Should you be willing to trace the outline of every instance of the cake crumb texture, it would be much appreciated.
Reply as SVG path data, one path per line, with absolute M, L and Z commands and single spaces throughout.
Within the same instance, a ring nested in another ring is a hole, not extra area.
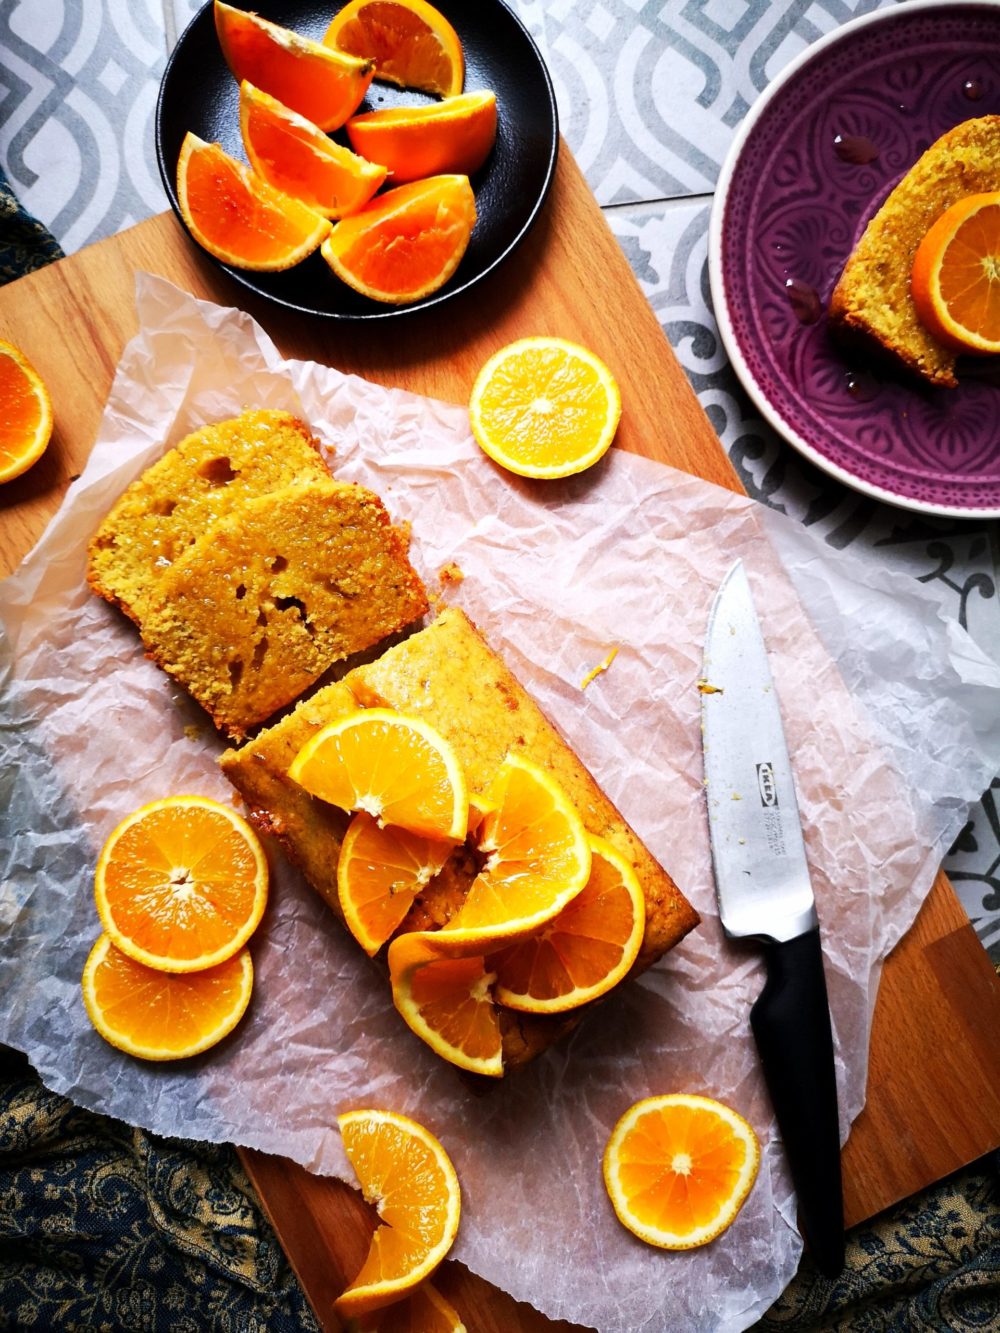
M 945 387 L 956 387 L 956 353 L 939 342 L 921 325 L 910 291 L 910 276 L 917 247 L 933 223 L 953 204 L 967 195 L 1000 190 L 1000 116 L 988 116 L 962 122 L 933 143 L 893 190 L 864 231 L 831 296 L 828 315 L 834 327 L 872 340 L 925 380 Z
M 87 581 L 94 592 L 121 608 L 135 623 L 140 623 L 159 578 L 211 525 L 232 513 L 244 501 L 300 481 L 329 477 L 316 440 L 304 423 L 286 411 L 250 409 L 238 417 L 201 427 L 172 448 L 126 489 L 105 518 L 89 543 Z

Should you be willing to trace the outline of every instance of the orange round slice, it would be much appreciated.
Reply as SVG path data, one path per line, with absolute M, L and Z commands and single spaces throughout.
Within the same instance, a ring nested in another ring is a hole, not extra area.
M 151 802 L 122 820 L 108 837 L 98 859 L 95 878 L 96 905 L 104 930 L 114 944 L 130 958 L 148 967 L 169 972 L 193 972 L 213 967 L 231 957 L 245 944 L 261 920 L 267 902 L 268 868 L 262 847 L 250 826 L 231 808 L 201 796 L 178 795 Z
M 466 1327 L 457 1311 L 430 1282 L 424 1281 L 412 1294 L 388 1307 L 362 1319 L 359 1326 L 359 1333 L 467 1333 Z
M 371 162 L 380 164 L 388 170 L 394 183 L 399 184 L 442 173 L 473 175 L 485 162 L 495 142 L 497 127 L 496 96 L 491 90 L 462 94 L 431 105 L 388 108 L 352 117 L 347 123 L 346 130 L 353 148 Z
M 502 348 L 484 365 L 475 382 L 470 401 L 470 422 L 475 438 L 487 455 L 511 472 L 531 478 L 560 478 L 580 472 L 599 461 L 612 443 L 621 414 L 621 393 L 607 366 L 589 350 L 557 337 L 528 337 Z
M 243 949 L 225 962 L 204 971 L 183 975 L 155 970 L 138 963 L 116 948 L 106 933 L 99 936 L 85 964 L 82 981 L 84 1003 L 93 1026 L 112 1045 L 133 1056 L 158 1062 L 196 1056 L 221 1041 L 238 1024 L 250 1001 L 254 974 L 248 949 Z
M 592 869 L 585 888 L 553 919 L 535 933 L 489 959 L 488 966 L 496 973 L 495 997 L 498 1002 L 516 1010 L 540 1013 L 557 1013 L 576 1008 L 607 993 L 624 978 L 638 954 L 645 928 L 645 900 L 633 866 L 610 844 L 591 835 Z
M 0 339 L 0 483 L 12 480 L 21 475 L 40 458 L 49 443 L 53 427 L 53 416 L 50 398 L 43 381 L 20 350 L 10 343 Z
M 442 931 L 430 933 L 410 932 L 397 937 L 390 946 L 389 961 L 394 1005 L 412 1031 L 442 1058 L 462 1069 L 489 1077 L 503 1076 L 502 1040 L 496 1008 L 490 993 L 495 974 L 487 972 L 483 956 L 449 957 L 440 942 Z
M 451 24 L 425 0 L 351 0 L 333 19 L 323 39 L 326 45 L 359 58 L 373 58 L 378 79 L 445 97 L 461 93 L 464 80 L 464 59 L 460 39 Z
M 759 1165 L 759 1146 L 755 1133 L 745 1119 L 726 1106 L 702 1095 L 673 1094 L 645 1099 L 632 1106 L 618 1122 L 609 1139 L 603 1161 L 604 1182 L 620 1221 L 647 1243 L 666 1249 L 689 1249 L 712 1241 L 732 1223 L 753 1185 Z
M 354 936 L 369 955 L 373 955 L 401 924 L 418 894 L 441 869 L 453 849 L 451 843 L 419 836 L 391 826 L 382 827 L 368 814 L 359 811 L 352 819 L 342 844 L 337 866 L 338 895 L 345 921 Z
M 411 303 L 436 291 L 453 275 L 466 251 L 476 219 L 475 199 L 467 177 L 462 175 L 440 175 L 394 188 L 370 202 L 362 210 L 336 224 L 322 247 L 321 254 L 339 278 L 355 290 L 374 300 L 391 304 Z
M 214 257 L 235 267 L 261 271 L 279 271 L 292 267 L 317 249 L 330 229 L 330 222 L 304 204 L 276 190 L 241 163 L 227 155 L 218 144 L 208 144 L 189 132 L 183 142 L 177 169 L 177 193 L 182 216 L 193 238 Z
M 240 123 L 243 142 L 249 161 L 258 175 L 274 188 L 298 200 L 323 217 L 340 218 L 358 210 L 373 196 L 386 178 L 386 168 L 366 160 L 335 142 L 304 117 L 286 107 L 275 98 L 244 80 L 240 92 Z
M 1000 191 L 967 196 L 946 210 L 927 232 L 917 250 L 911 276 L 912 294 L 921 323 L 942 343 L 961 352 L 984 355 L 1000 354 Z
M 247 80 L 327 132 L 341 127 L 362 102 L 374 74 L 374 61 L 360 58 L 311 40 L 251 13 L 215 0 L 214 11 L 216 30 L 225 60 L 238 83 Z
M 384 1110 L 366 1109 L 344 1113 L 337 1118 L 346 1153 L 360 1183 L 365 1200 L 376 1207 L 381 1221 L 361 1270 L 335 1304 L 342 1317 L 358 1317 L 391 1304 L 412 1292 L 420 1283 L 431 1276 L 450 1250 L 458 1230 L 461 1206 L 460 1186 L 453 1164 L 438 1139 L 423 1126 L 405 1116 Z
M 467 833 L 469 805 L 466 781 L 460 762 L 451 744 L 424 721 L 384 708 L 371 708 L 352 713 L 318 730 L 303 747 L 289 766 L 289 776 L 312 795 L 349 811 L 364 811 L 381 824 L 390 824 L 423 837 L 462 842 Z

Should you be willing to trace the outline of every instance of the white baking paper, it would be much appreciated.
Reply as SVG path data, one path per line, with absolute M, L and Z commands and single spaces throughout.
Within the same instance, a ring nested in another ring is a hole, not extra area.
M 378 386 L 311 363 L 285 362 L 249 315 L 199 302 L 160 279 L 142 276 L 137 293 L 141 331 L 125 350 L 91 460 L 36 550 L 0 589 L 0 612 L 6 625 L 0 988 L 0 1039 L 26 1052 L 48 1086 L 82 1105 L 162 1133 L 253 1146 L 351 1180 L 333 1118 L 345 1107 L 381 1105 L 413 1115 L 439 1134 L 457 1165 L 465 1201 L 455 1257 L 523 1302 L 605 1332 L 742 1330 L 757 1318 L 793 1276 L 800 1254 L 794 1202 L 746 1019 L 763 977 L 756 948 L 724 941 L 715 910 L 702 779 L 699 680 L 705 621 L 718 583 L 737 555 L 748 565 L 787 725 L 825 944 L 837 1049 L 843 1136 L 863 1104 L 868 1035 L 880 960 L 911 922 L 968 807 L 1000 767 L 1000 674 L 915 584 L 885 574 L 872 559 L 835 552 L 756 503 L 617 449 L 579 479 L 537 484 L 503 474 L 476 449 L 464 410 Z M 572 1038 L 485 1095 L 476 1095 L 397 1018 L 384 978 L 277 853 L 271 907 L 253 943 L 256 990 L 247 1018 L 224 1045 L 182 1065 L 140 1063 L 111 1049 L 90 1027 L 78 992 L 82 965 L 99 928 L 91 896 L 95 854 L 115 822 L 142 802 L 185 789 L 231 799 L 215 762 L 224 746 L 198 708 L 145 658 L 132 625 L 84 589 L 84 544 L 112 501 L 160 452 L 197 426 L 248 406 L 284 407 L 301 414 L 331 448 L 335 475 L 374 487 L 397 520 L 412 521 L 414 561 L 432 588 L 443 565 L 456 561 L 466 578 L 441 594 L 464 607 L 568 739 L 704 917 L 701 926 L 662 961 L 595 1010 Z M 600 1157 L 613 1122 L 637 1098 L 668 1091 L 702 1092 L 730 1103 L 754 1124 L 764 1147 L 759 1179 L 733 1227 L 711 1246 L 679 1255 L 646 1247 L 618 1224 L 602 1187 Z M 611 667 L 582 691 L 581 679 L 616 646 Z

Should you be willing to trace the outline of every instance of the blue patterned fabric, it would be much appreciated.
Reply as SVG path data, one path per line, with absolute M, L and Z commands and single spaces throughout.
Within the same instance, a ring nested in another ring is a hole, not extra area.
M 62 257 L 63 252 L 51 233 L 21 206 L 12 191 L 6 176 L 0 167 L 0 285 L 5 284 L 54 260 Z

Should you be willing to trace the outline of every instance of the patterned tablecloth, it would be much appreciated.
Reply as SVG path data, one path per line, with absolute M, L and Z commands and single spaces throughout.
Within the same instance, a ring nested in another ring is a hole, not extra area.
M 867 499 L 820 474 L 762 422 L 729 366 L 712 314 L 707 273 L 708 222 L 717 175 L 735 131 L 757 95 L 791 58 L 824 33 L 891 0 L 528 0 L 511 0 L 546 57 L 556 88 L 562 128 L 671 343 L 750 495 L 815 527 L 836 548 L 860 542 L 935 591 L 950 612 L 992 657 L 1000 653 L 996 560 L 997 523 L 930 519 Z M 188 1161 L 189 1149 L 75 1110 L 37 1087 L 21 1062 L 0 1050 L 0 1234 L 0 1328 L 308 1329 L 309 1315 L 232 1156 L 216 1150 Z M 0 162 L 18 199 L 70 253 L 166 207 L 153 155 L 153 112 L 164 60 L 201 0 L 0 0 Z M 1000 1197 L 995 1159 L 939 1186 L 852 1237 L 848 1271 L 837 1285 L 804 1271 L 764 1324 L 789 1329 L 997 1328 Z M 996 780 L 977 807 L 945 865 L 984 944 L 1000 962 L 1000 820 Z M 14 217 L 16 203 L 0 190 L 0 226 L 9 249 L 0 255 L 0 281 L 24 269 L 23 243 L 35 247 L 29 224 Z M 196 1289 L 213 1312 L 210 1325 L 185 1305 Z

